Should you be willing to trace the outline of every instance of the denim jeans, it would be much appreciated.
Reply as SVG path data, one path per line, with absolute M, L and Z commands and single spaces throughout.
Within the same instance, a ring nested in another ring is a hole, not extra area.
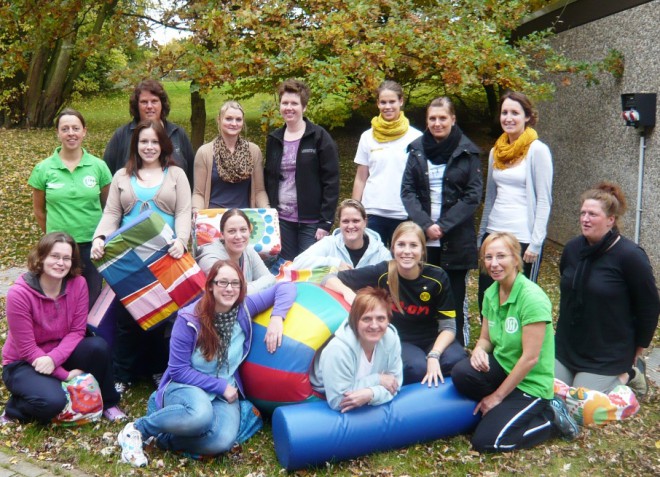
M 158 447 L 169 450 L 188 452 L 203 455 L 216 455 L 230 450 L 236 441 L 240 423 L 240 409 L 238 400 L 231 404 L 218 397 L 211 400 L 208 394 L 198 387 L 170 382 L 165 391 L 163 408 L 135 421 L 135 427 L 141 432 L 143 440 L 156 435 Z
M 292 222 L 280 219 L 279 222 L 282 246 L 280 254 L 281 259 L 292 261 L 300 254 L 316 242 L 315 236 L 316 232 L 319 227 L 318 223 L 311 223 L 313 224 Z
M 431 351 L 434 343 L 432 343 L 424 349 L 411 343 L 401 341 L 404 377 L 403 384 L 420 383 L 426 374 L 427 368 L 427 353 Z M 455 339 L 443 352 L 440 357 L 440 364 L 443 377 L 449 376 L 455 364 L 464 359 L 468 355 L 460 344 Z
M 407 219 L 396 219 L 368 214 L 368 227 L 379 234 L 384 245 L 389 250 L 394 230 Z

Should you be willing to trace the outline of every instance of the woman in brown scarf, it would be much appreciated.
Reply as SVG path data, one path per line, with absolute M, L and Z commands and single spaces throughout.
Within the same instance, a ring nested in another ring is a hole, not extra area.
M 237 101 L 228 101 L 221 106 L 217 120 L 219 134 L 214 140 L 200 147 L 195 157 L 194 170 L 194 187 L 192 199 L 193 212 L 207 208 L 257 208 L 269 207 L 268 200 L 264 187 L 262 160 L 262 153 L 256 144 L 249 142 L 240 135 L 244 127 L 244 110 Z

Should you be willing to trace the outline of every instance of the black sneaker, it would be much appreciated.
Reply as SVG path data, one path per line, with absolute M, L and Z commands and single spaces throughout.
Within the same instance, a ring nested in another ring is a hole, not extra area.
M 116 381 L 114 384 L 115 389 L 119 394 L 123 394 L 124 393 L 130 388 L 131 384 L 130 382 Z
M 554 415 L 552 424 L 560 431 L 562 438 L 569 441 L 575 439 L 579 434 L 579 428 L 576 422 L 569 414 L 564 401 L 556 397 L 551 400 L 551 407 Z

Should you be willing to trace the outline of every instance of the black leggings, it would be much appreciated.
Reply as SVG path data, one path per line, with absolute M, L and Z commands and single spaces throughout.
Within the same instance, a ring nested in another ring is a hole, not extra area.
M 500 452 L 533 447 L 557 435 L 558 432 L 552 423 L 553 414 L 549 400 L 528 395 L 516 388 L 500 403 L 483 416 L 472 437 L 472 446 L 479 452 Z M 469 357 L 455 365 L 451 374 L 454 385 L 459 392 L 478 402 L 495 391 L 508 376 L 493 356 L 489 354 L 490 371 L 482 372 L 473 369 Z

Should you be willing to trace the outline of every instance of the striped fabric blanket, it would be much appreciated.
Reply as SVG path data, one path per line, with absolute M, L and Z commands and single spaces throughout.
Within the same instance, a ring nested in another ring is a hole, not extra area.
M 123 304 L 141 327 L 146 330 L 160 323 L 180 308 L 201 294 L 204 288 L 205 276 L 190 254 L 186 253 L 178 260 L 171 257 L 167 252 L 170 243 L 174 237 L 174 233 L 158 213 L 149 210 L 142 213 L 131 222 L 118 230 L 106 239 L 105 253 L 102 259 L 94 262 L 98 270 Z

